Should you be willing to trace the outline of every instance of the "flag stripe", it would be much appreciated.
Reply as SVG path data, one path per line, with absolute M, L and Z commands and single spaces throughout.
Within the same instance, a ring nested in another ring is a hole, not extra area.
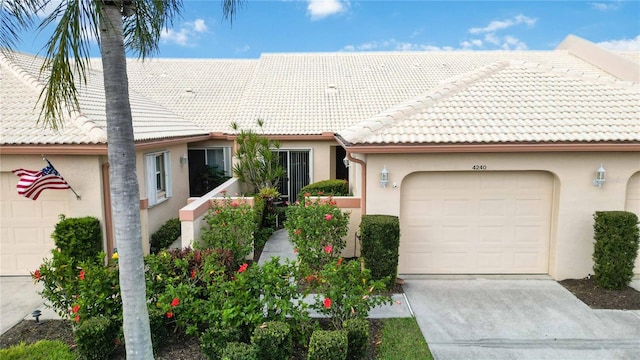
M 24 169 L 18 169 L 11 171 L 21 178 L 16 186 L 17 193 L 35 201 L 45 189 L 61 190 L 70 188 L 69 184 L 64 180 L 47 159 L 48 166 L 39 171 L 28 170 Z

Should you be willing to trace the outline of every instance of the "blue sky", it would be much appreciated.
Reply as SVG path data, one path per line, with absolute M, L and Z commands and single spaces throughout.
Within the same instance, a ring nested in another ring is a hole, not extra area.
M 390 51 L 443 50 L 478 50 L 514 49 L 551 50 L 570 33 L 612 49 L 640 51 L 640 1 L 399 1 L 343 0 L 273 1 L 248 1 L 240 10 L 232 26 L 222 19 L 219 0 L 200 1 L 184 0 L 183 13 L 163 35 L 158 57 L 197 58 L 258 58 L 261 53 L 280 52 Z M 46 33 L 42 33 L 35 40 L 27 38 L 19 49 L 36 54 L 46 39 Z

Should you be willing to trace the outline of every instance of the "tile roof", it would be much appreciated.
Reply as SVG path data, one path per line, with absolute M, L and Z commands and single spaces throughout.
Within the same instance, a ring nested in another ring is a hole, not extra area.
M 339 131 L 339 135 L 349 144 L 409 144 L 478 143 L 636 141 L 640 141 L 640 85 L 600 76 L 594 73 L 581 73 L 523 61 L 502 61 L 469 73 L 412 99 L 392 107 L 363 121 Z
M 8 58 L 0 55 L 0 92 L 2 99 L 0 106 L 0 113 L 2 120 L 0 127 L 0 144 L 91 144 L 106 143 L 106 119 L 102 73 L 93 67 L 89 72 L 87 85 L 79 88 L 78 100 L 80 104 L 81 113 L 72 113 L 65 117 L 62 129 L 52 130 L 42 124 L 36 125 L 42 103 L 37 101 L 45 83 L 40 80 L 40 68 L 42 64 L 42 58 L 17 53 Z M 149 100 L 130 87 L 130 100 L 133 118 L 134 138 L 138 141 L 184 136 L 208 134 L 208 132 L 169 110 L 158 103 Z

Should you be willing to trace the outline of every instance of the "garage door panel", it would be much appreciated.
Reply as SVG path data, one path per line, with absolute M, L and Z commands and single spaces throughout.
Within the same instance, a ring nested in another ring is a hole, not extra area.
M 400 273 L 548 273 L 549 238 L 551 215 L 551 196 L 553 180 L 550 174 L 539 172 L 486 172 L 478 173 L 450 172 L 413 174 L 404 179 L 402 187 L 400 265 Z M 414 188 L 419 196 L 417 201 L 414 195 Z
M 0 180 L 2 191 L 0 198 L 0 211 L 2 211 L 2 221 L 0 225 L 0 250 L 1 256 L 0 275 L 27 275 L 41 264 L 43 258 L 50 256 L 50 252 L 54 247 L 54 243 L 50 236 L 53 231 L 59 215 L 68 212 L 68 192 L 62 191 L 47 190 L 41 194 L 38 200 L 34 201 L 18 195 L 15 189 L 18 179 L 13 173 L 0 173 Z

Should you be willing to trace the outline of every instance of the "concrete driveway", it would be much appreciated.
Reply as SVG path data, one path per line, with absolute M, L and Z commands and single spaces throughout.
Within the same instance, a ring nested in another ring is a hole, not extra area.
M 592 310 L 553 280 L 428 280 L 406 279 L 404 290 L 435 359 L 577 359 L 581 360 L 596 359 L 640 359 L 640 311 Z

